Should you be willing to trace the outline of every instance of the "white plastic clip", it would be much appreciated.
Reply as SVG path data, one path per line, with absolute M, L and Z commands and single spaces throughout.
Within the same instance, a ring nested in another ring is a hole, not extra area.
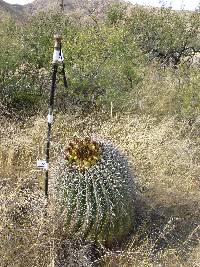
M 49 163 L 46 163 L 45 166 L 45 170 L 49 170 Z
M 55 43 L 54 48 L 53 59 L 53 63 L 62 62 L 64 61 L 64 58 L 61 47 L 62 37 L 61 35 L 57 33 L 57 34 L 54 35 Z
M 63 52 L 61 51 L 60 53 L 60 50 L 54 49 L 53 58 L 53 63 L 59 62 L 63 62 L 64 60 Z
M 53 113 L 51 116 L 49 113 L 47 119 L 48 117 L 48 123 L 50 123 L 50 125 L 53 121 Z

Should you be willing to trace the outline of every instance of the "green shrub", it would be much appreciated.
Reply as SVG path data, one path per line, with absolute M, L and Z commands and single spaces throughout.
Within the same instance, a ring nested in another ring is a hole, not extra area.
M 193 67 L 188 70 L 187 69 L 187 73 L 183 72 L 183 70 L 180 76 L 180 82 L 178 87 L 177 85 L 175 98 L 174 100 L 176 104 L 176 109 L 179 116 L 189 119 L 192 119 L 199 115 L 200 107 L 200 94 L 199 87 L 200 77 L 198 68 Z
M 67 77 L 68 75 L 69 88 L 67 89 L 68 97 L 62 100 L 62 102 L 71 102 L 74 106 L 84 108 L 87 112 L 91 106 L 103 105 L 109 106 L 111 101 L 116 105 L 120 104 L 124 101 L 124 97 L 132 88 L 136 86 L 141 77 L 141 72 L 143 57 L 133 38 L 129 33 L 125 25 L 116 26 L 108 25 L 102 22 L 98 22 L 98 25 L 78 25 L 69 21 L 69 17 L 65 16 L 60 17 L 55 14 L 43 14 L 28 19 L 24 25 L 20 25 L 16 22 L 10 21 L 2 25 L 1 29 L 4 37 L 3 41 L 9 44 L 9 52 L 8 57 L 6 52 L 0 55 L 0 62 L 7 62 L 2 65 L 0 80 L 0 84 L 3 89 L 0 98 L 12 105 L 18 97 L 22 106 L 27 106 L 27 99 L 32 95 L 40 95 L 45 93 L 45 98 L 47 98 L 50 85 L 49 81 L 53 48 L 53 35 L 55 31 L 62 29 L 63 41 L 63 50 L 65 58 Z M 46 69 L 46 74 L 42 79 L 38 79 L 39 73 L 41 69 Z M 62 75 L 58 75 L 59 88 L 63 88 Z M 58 95 L 64 95 L 59 93 Z
M 148 9 L 136 8 L 132 10 L 132 14 L 129 19 L 130 28 L 130 32 L 134 35 L 140 48 L 148 55 L 150 59 L 158 59 L 162 63 L 169 65 L 171 62 L 173 65 L 177 65 L 181 63 L 182 59 L 187 56 L 191 56 L 197 52 L 198 52 L 200 48 L 199 43 L 199 13 L 197 12 L 190 13 L 176 12 L 168 8 L 162 8 L 157 10 L 153 9 Z

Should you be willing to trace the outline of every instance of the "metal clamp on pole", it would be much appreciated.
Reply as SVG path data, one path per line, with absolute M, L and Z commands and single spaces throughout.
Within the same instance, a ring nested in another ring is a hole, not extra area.
M 62 62 L 64 61 L 64 57 L 62 51 L 61 44 L 62 40 L 62 36 L 58 34 L 56 34 L 54 35 L 55 41 L 54 49 L 53 58 L 53 64 L 57 63 L 58 62 Z

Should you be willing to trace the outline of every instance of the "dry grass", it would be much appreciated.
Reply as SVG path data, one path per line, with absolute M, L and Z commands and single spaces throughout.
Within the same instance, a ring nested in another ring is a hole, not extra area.
M 138 267 L 147 266 L 163 266 L 170 267 L 174 266 L 193 267 L 200 267 L 200 202 L 199 183 L 200 163 L 199 140 L 200 117 L 196 116 L 195 120 L 191 123 L 186 120 L 178 120 L 171 114 L 157 118 L 156 113 L 149 114 L 145 108 L 145 98 L 142 96 L 143 101 L 139 115 L 129 113 L 122 115 L 117 114 L 111 119 L 101 114 L 85 117 L 74 114 L 72 115 L 60 114 L 56 116 L 53 128 L 52 153 L 52 167 L 62 150 L 64 144 L 74 135 L 96 135 L 102 138 L 111 140 L 121 149 L 126 152 L 134 169 L 137 179 L 138 192 L 137 207 L 137 220 L 136 231 L 132 234 L 121 244 L 111 249 L 97 248 L 91 244 L 79 241 L 75 242 L 64 239 L 60 218 L 56 217 L 53 200 L 48 207 L 48 216 L 44 216 L 45 209 L 43 191 L 44 186 L 43 181 L 44 173 L 36 168 L 36 160 L 44 157 L 45 151 L 46 129 L 46 118 L 42 117 L 33 118 L 25 123 L 11 122 L 2 118 L 0 125 L 1 144 L 0 149 L 0 266 L 31 267 L 52 266 L 52 260 L 57 247 L 59 262 L 61 263 L 54 266 L 95 266 L 93 261 L 97 254 L 101 255 L 100 261 L 96 263 L 96 266 L 134 266 Z M 164 104 L 171 103 L 170 97 L 174 97 L 174 89 L 169 87 L 171 94 L 164 94 L 165 89 L 160 91 L 160 103 L 153 107 L 158 111 L 160 106 L 165 110 Z M 152 94 L 150 88 L 146 98 L 157 97 L 158 93 Z M 155 83 L 149 82 L 149 87 L 160 88 L 160 79 L 156 87 Z
M 199 189 L 199 173 L 200 169 L 199 160 L 198 139 L 196 135 L 199 129 L 200 121 L 196 120 L 192 126 L 188 126 L 187 122 L 178 122 L 173 118 L 169 117 L 159 121 L 148 116 L 133 116 L 127 115 L 122 117 L 104 120 L 99 118 L 98 122 L 90 117 L 84 118 L 74 116 L 58 115 L 54 124 L 52 148 L 54 163 L 56 158 L 67 139 L 75 134 L 95 134 L 107 139 L 111 139 L 119 147 L 127 152 L 136 174 L 138 187 L 141 192 L 138 198 L 138 220 L 137 231 L 122 245 L 105 253 L 102 261 L 103 266 L 199 266 L 199 227 L 200 223 L 199 202 L 200 198 Z M 58 237 L 54 230 L 58 228 L 59 220 L 55 221 L 52 205 L 50 205 L 48 218 L 44 218 L 43 213 L 44 209 L 43 184 L 44 173 L 35 167 L 36 159 L 44 157 L 44 148 L 46 133 L 46 118 L 36 118 L 24 124 L 1 122 L 1 134 L 2 138 L 0 147 L 1 177 L 1 216 L 0 220 L 1 234 L 1 243 L 0 248 L 1 266 L 48 266 L 51 262 L 53 240 Z M 81 255 L 74 245 L 69 245 L 77 259 L 71 266 L 89 266 L 89 263 L 80 263 Z M 87 247 L 86 243 L 82 248 Z

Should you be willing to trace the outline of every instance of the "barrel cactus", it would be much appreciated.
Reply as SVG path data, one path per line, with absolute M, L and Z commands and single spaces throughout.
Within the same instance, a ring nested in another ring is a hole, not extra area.
M 65 219 L 65 223 L 66 231 L 70 237 L 77 238 L 83 238 L 89 240 L 102 242 L 107 245 L 111 245 L 114 241 L 119 241 L 129 233 L 133 229 L 134 221 L 134 208 L 135 190 L 132 173 L 129 167 L 127 159 L 124 155 L 109 142 L 97 141 L 90 138 L 80 139 L 76 138 L 64 149 L 64 156 L 59 161 L 53 172 L 56 183 L 56 195 L 61 208 L 62 213 Z

